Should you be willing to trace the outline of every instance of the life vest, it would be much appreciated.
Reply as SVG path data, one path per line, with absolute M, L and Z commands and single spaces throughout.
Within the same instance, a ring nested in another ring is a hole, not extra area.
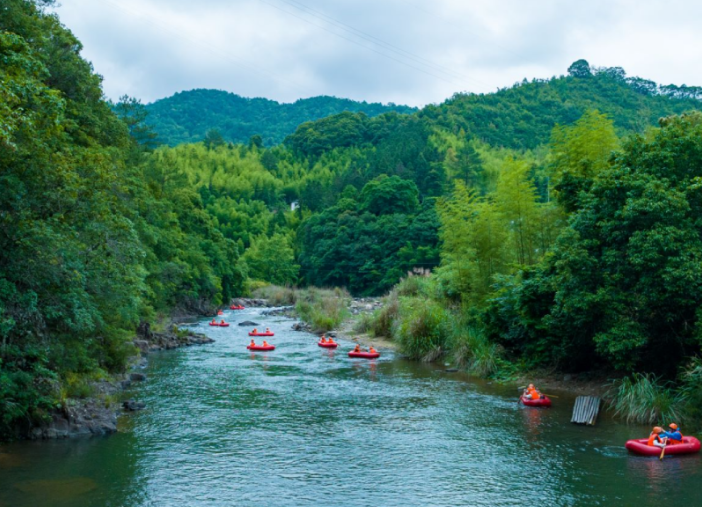
M 682 437 L 683 437 L 681 432 L 678 429 L 678 434 L 679 432 L 681 436 L 681 440 L 673 439 L 669 437 L 667 443 L 672 445 L 681 444 L 683 443 Z
M 660 438 L 659 434 L 653 433 L 649 436 L 648 442 L 647 446 L 653 446 L 655 445 L 654 442 L 662 442 L 661 438 Z
M 535 389 L 533 389 L 528 391 L 528 393 L 531 398 L 531 399 L 535 400 L 540 399 L 540 393 Z

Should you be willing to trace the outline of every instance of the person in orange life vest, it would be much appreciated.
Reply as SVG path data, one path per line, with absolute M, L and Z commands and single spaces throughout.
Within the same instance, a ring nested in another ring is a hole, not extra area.
M 253 334 L 257 334 L 258 333 L 257 328 L 254 328 L 252 332 Z
M 251 339 L 250 347 L 251 345 L 251 347 L 255 347 L 256 345 L 254 339 Z
M 320 341 L 320 343 L 324 344 L 327 343 L 325 336 L 326 335 L 322 335 Z
M 263 343 L 263 347 L 267 347 L 270 345 L 267 343 L 268 342 L 264 340 Z
M 653 428 L 652 432 L 649 437 L 647 445 L 652 446 L 661 447 L 665 447 L 666 443 L 666 438 L 660 436 L 663 432 L 663 428 L 657 426 Z
M 361 345 L 357 344 L 354 349 L 353 352 L 361 352 L 360 347 L 360 346 Z
M 221 324 L 225 324 L 225 321 L 222 319 L 220 323 Z
M 529 399 L 536 400 L 541 398 L 541 393 L 535 388 L 534 384 L 529 384 L 528 388 L 524 391 L 523 396 L 524 398 Z
M 372 346 L 370 347 L 369 348 L 369 353 L 376 353 L 376 351 Z
M 327 343 L 332 344 L 334 343 L 334 341 L 332 337 L 330 337 L 327 339 Z
M 216 324 L 216 318 L 213 318 L 211 322 L 211 324 Z
M 667 438 L 668 442 L 667 443 L 672 445 L 679 444 L 683 443 L 683 436 L 680 431 L 677 424 L 673 423 L 669 424 L 670 431 L 664 432 L 661 436 Z
M 270 329 L 267 327 L 265 332 L 267 333 L 271 333 Z

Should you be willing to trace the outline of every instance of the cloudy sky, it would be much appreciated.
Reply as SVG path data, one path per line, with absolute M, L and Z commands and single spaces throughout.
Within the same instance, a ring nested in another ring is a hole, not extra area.
M 148 102 L 193 88 L 216 88 L 251 97 L 264 97 L 286 102 L 323 94 L 362 100 L 420 105 L 441 102 L 457 91 L 488 92 L 523 79 L 564 74 L 571 62 L 583 57 L 596 66 L 621 66 L 629 73 L 664 83 L 702 85 L 702 31 L 697 27 L 702 16 L 702 3 L 689 0 L 648 1 L 644 0 L 384 0 L 61 0 L 55 11 L 84 44 L 83 54 L 104 77 L 105 94 L 113 100 L 126 93 Z

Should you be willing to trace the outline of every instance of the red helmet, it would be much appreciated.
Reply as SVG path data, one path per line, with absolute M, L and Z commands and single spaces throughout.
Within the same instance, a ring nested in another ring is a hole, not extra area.
M 676 430 L 678 429 L 678 425 L 674 423 L 671 423 L 669 426 L 671 429 Z

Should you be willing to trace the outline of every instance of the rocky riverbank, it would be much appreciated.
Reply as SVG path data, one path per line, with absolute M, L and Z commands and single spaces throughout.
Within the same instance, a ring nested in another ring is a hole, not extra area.
M 145 404 L 134 399 L 123 400 L 123 391 L 134 382 L 145 381 L 147 376 L 142 372 L 147 363 L 146 357 L 150 352 L 211 343 L 215 341 L 202 334 L 181 330 L 174 325 L 166 332 L 153 332 L 148 323 L 141 323 L 133 342 L 138 353 L 133 359 L 129 372 L 117 375 L 108 380 L 95 381 L 90 383 L 91 396 L 84 398 L 69 398 L 63 401 L 60 407 L 51 412 L 45 422 L 18 433 L 17 438 L 37 439 L 58 439 L 94 435 L 103 435 L 117 432 L 117 418 L 124 411 L 129 412 L 145 408 Z

